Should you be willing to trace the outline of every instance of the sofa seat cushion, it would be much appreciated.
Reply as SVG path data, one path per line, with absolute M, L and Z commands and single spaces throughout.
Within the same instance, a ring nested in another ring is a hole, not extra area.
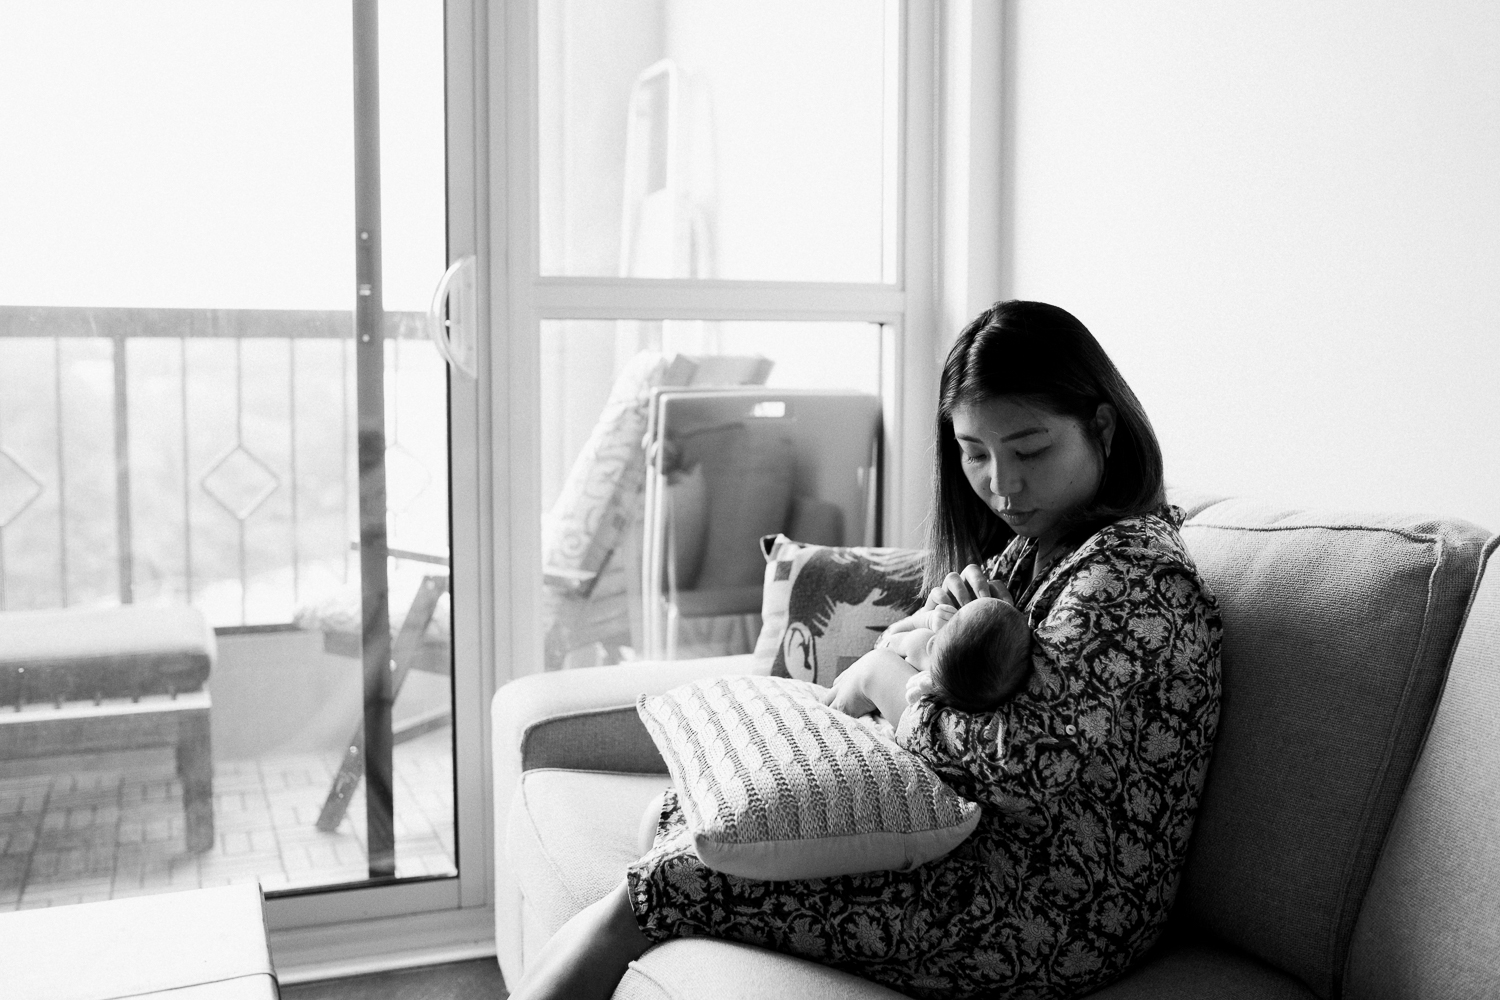
M 1090 1000 L 1312 1000 L 1314 994 L 1297 980 L 1247 955 L 1218 946 L 1194 944 L 1155 954 L 1122 979 L 1090 995 Z
M 845 972 L 753 946 L 704 938 L 681 938 L 653 947 L 632 964 L 613 995 L 613 1000 L 781 1000 L 785 998 L 817 998 L 821 1000 L 904 1000 L 904 995 Z
M 816 997 L 822 1000 L 896 1000 L 904 995 L 845 972 L 753 946 L 703 938 L 672 939 L 649 950 L 628 969 L 612 1000 L 779 1000 L 784 997 Z M 1182 947 L 1151 959 L 1120 981 L 1090 995 L 1090 1000 L 1311 1000 L 1313 994 L 1296 980 L 1249 956 L 1216 946 Z
M 552 934 L 575 913 L 603 897 L 624 880 L 627 866 L 639 858 L 641 819 L 649 803 L 671 785 L 668 776 L 551 769 L 525 771 L 518 784 L 509 813 L 506 850 L 524 904 L 523 958 L 528 965 Z
M 1436 703 L 1468 601 L 1475 587 L 1488 532 L 1461 521 L 1429 521 L 1419 517 L 1287 510 L 1240 499 L 1208 505 L 1186 523 L 1182 533 L 1202 575 L 1220 603 L 1223 623 L 1223 696 L 1219 730 L 1178 902 L 1197 926 L 1299 978 L 1320 997 L 1336 996 L 1353 929 L 1376 860 Z

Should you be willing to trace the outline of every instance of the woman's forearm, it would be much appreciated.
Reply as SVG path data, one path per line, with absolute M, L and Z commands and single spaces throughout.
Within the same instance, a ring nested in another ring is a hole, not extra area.
M 907 682 L 917 671 L 901 657 L 887 649 L 876 649 L 865 656 L 876 659 L 863 676 L 862 691 L 884 718 L 894 727 L 899 725 L 901 717 L 907 706 L 905 690 Z

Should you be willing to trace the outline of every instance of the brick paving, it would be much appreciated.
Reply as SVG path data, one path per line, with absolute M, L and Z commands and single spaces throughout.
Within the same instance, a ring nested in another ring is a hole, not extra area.
M 362 784 L 338 830 L 324 834 L 314 824 L 340 758 L 337 753 L 270 757 L 214 765 L 215 847 L 198 855 L 185 848 L 180 789 L 170 752 L 122 757 L 106 755 L 66 758 L 66 768 L 36 775 L 0 761 L 0 911 L 58 905 L 258 879 L 266 891 L 361 881 L 367 877 Z M 439 730 L 394 748 L 397 877 L 455 873 L 451 730 Z

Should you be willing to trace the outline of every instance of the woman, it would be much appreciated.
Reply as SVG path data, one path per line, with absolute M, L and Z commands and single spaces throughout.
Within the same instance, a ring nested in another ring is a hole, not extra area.
M 1040 303 L 1004 302 L 983 313 L 959 335 L 941 374 L 927 603 L 960 605 L 992 592 L 991 580 L 1007 586 L 1033 627 L 1033 674 L 1026 688 L 993 712 L 971 714 L 904 697 L 913 669 L 892 652 L 876 649 L 839 676 L 827 697 L 833 706 L 856 716 L 875 709 L 897 724 L 897 740 L 922 757 L 958 792 L 984 807 L 976 833 L 950 855 L 909 872 L 882 872 L 803 882 L 756 882 L 709 871 L 689 849 L 662 850 L 681 811 L 667 810 L 654 848 L 608 898 L 578 914 L 551 941 L 517 998 L 610 995 L 629 962 L 652 944 L 676 936 L 709 935 L 749 942 L 842 968 L 915 996 L 1070 997 L 1093 990 L 1120 974 L 1155 942 L 1175 895 L 1218 717 L 1220 628 L 1217 611 L 1178 535 L 1181 513 L 1164 502 L 1161 451 L 1139 402 L 1087 329 L 1066 311 Z

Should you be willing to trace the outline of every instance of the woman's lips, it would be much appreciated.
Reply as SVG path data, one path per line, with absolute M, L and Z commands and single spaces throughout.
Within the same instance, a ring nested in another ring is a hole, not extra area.
M 1004 510 L 997 513 L 1010 524 L 1023 524 L 1033 516 L 1037 511 L 1033 510 L 1019 511 L 1013 510 Z

